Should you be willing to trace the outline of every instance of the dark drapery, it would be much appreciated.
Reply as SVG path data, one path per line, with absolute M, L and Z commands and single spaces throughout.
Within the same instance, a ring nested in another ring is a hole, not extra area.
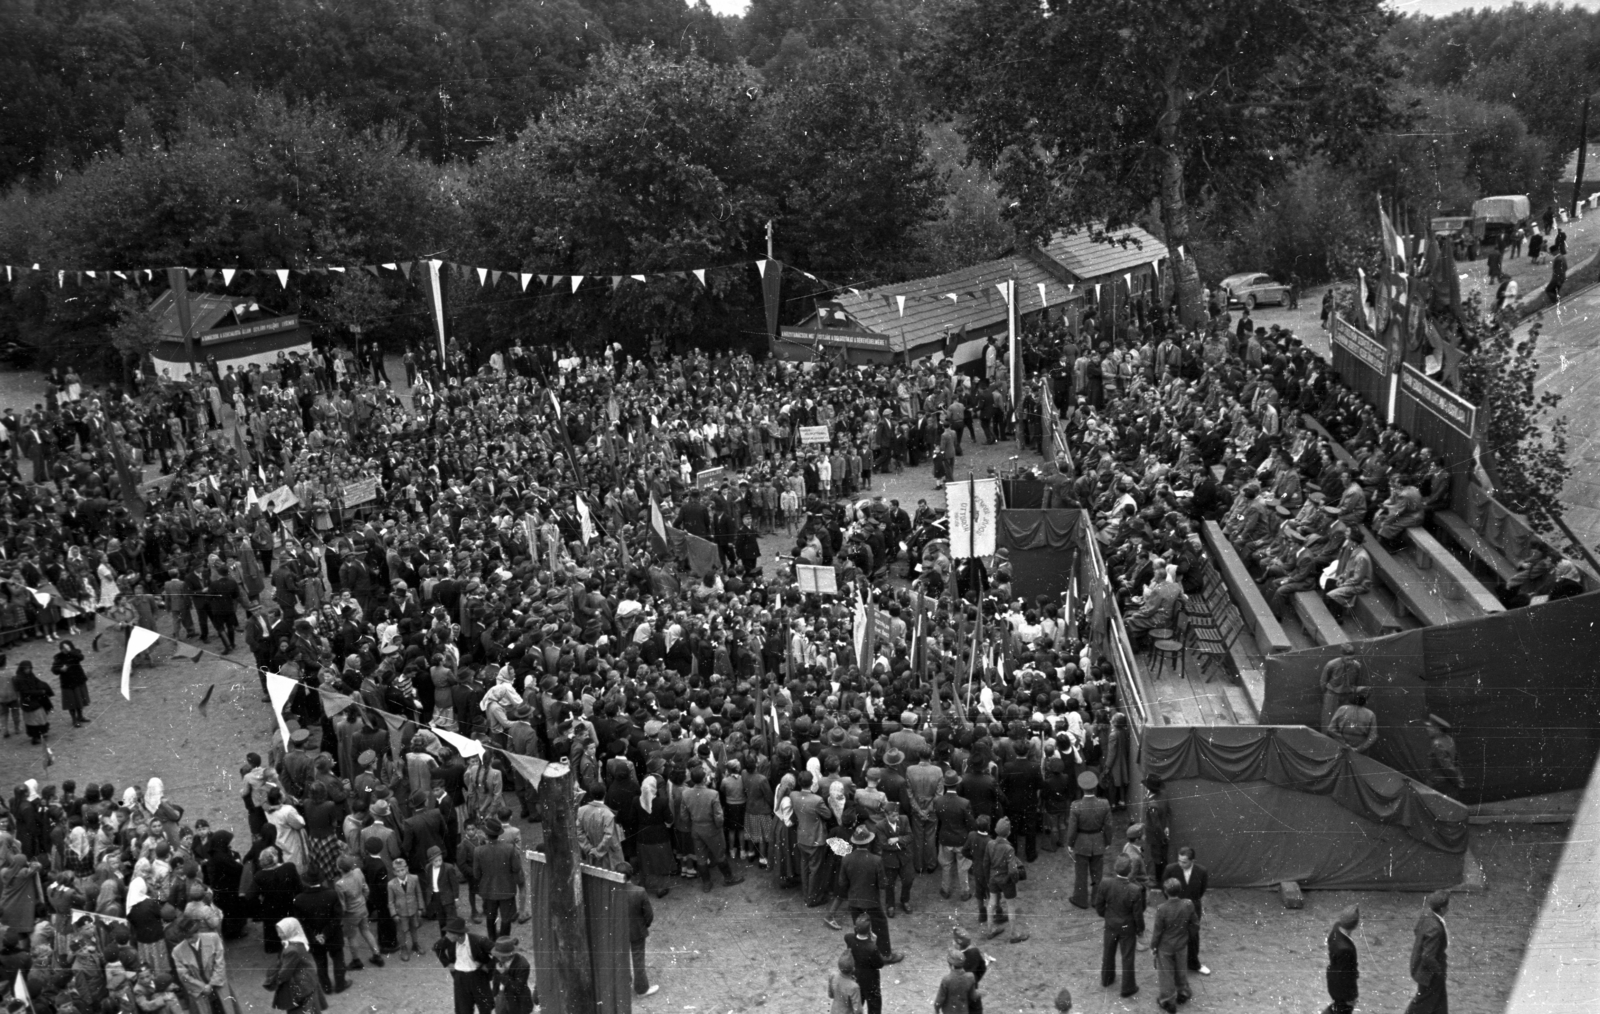
M 1014 596 L 1028 598 L 1040 595 L 1057 596 L 1070 587 L 1071 571 L 1076 555 L 1082 511 L 1066 509 L 1006 509 L 998 512 L 996 547 L 1008 549 L 1012 567 L 1012 583 Z
M 1345 749 L 1327 737 L 1300 726 L 1153 726 L 1145 728 L 1142 755 L 1144 771 L 1185 787 L 1171 791 L 1175 842 L 1206 846 L 1203 860 L 1221 885 L 1240 886 L 1292 880 L 1321 888 L 1373 886 L 1414 889 L 1458 882 L 1467 841 L 1466 807 L 1375 761 Z M 1223 881 L 1216 864 L 1222 863 L 1228 879 Z
M 631 1014 L 633 994 L 628 916 L 625 905 L 618 903 L 617 895 L 623 885 L 586 872 L 582 877 L 597 1001 L 597 1014 Z M 538 994 L 544 1010 L 564 1011 L 570 1009 L 555 973 L 555 945 L 549 896 L 551 881 L 549 866 L 543 862 L 525 860 L 524 865 L 531 886 L 532 920 L 529 924 Z
M 1470 804 L 1584 787 L 1600 750 L 1600 683 L 1594 661 L 1600 646 L 1600 596 L 1599 592 L 1470 620 L 1359 642 L 1356 647 L 1373 688 L 1368 701 L 1379 720 L 1379 739 L 1370 756 L 1406 774 L 1425 779 L 1429 769 L 1430 738 L 1421 723 L 1431 712 L 1450 720 L 1466 788 L 1453 794 Z M 1317 725 L 1321 716 L 1320 673 L 1325 662 L 1338 654 L 1338 648 L 1320 647 L 1268 657 L 1263 723 Z

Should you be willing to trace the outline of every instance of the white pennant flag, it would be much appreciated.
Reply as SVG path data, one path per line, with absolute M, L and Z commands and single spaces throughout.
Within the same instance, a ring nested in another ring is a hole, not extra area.
M 446 743 L 455 749 L 465 759 L 483 755 L 485 751 L 484 745 L 475 739 L 470 738 L 449 730 L 440 728 L 436 725 L 430 725 L 431 729 Z
M 1006 300 L 1009 306 L 1009 286 L 1004 282 L 996 282 L 995 286 L 1002 296 Z
M 254 487 L 252 486 L 247 489 L 246 510 L 253 506 L 260 504 L 260 499 Z
M 903 318 L 905 309 L 906 297 L 903 295 L 897 295 L 896 298 L 898 306 L 899 316 Z
M 278 673 L 265 673 L 268 693 L 286 750 L 290 745 L 290 731 L 283 712 L 298 684 L 296 680 Z
M 628 276 L 632 279 L 642 283 L 647 281 L 646 276 L 643 274 L 635 274 Z
M 58 280 L 58 288 L 64 287 L 64 282 L 65 270 L 57 270 Z
M 221 272 L 224 282 L 225 287 L 231 285 L 231 282 L 236 273 L 236 269 L 230 268 L 223 268 Z
M 381 265 L 384 269 L 394 271 L 399 271 L 397 262 L 386 262 Z
M 1041 307 L 1048 306 L 1048 301 L 1046 295 L 1046 283 L 1040 282 L 1042 283 L 1036 283 L 1040 295 Z
M 90 270 L 84 272 L 92 279 L 97 277 L 96 271 Z
M 1101 291 L 1101 285 L 1097 283 L 1094 285 L 1095 297 L 1096 302 L 1098 303 L 1100 299 Z
M 519 278 L 521 289 L 525 292 L 533 276 L 531 273 L 520 273 Z
M 756 262 L 759 275 L 764 278 L 768 262 L 766 259 L 761 259 Z
M 13 987 L 13 998 L 26 1005 L 31 1012 L 33 1007 L 25 973 L 19 967 Z
M 129 630 L 126 653 L 123 662 L 121 678 L 121 692 L 125 700 L 131 700 L 131 671 L 135 657 L 147 650 L 159 640 L 160 636 L 157 632 L 135 625 Z
M 332 272 L 345 273 L 347 269 L 342 266 L 331 266 L 327 269 Z
M 1132 275 L 1130 271 L 1124 274 L 1125 283 L 1131 292 L 1132 287 Z
M 1179 245 L 1177 248 L 1178 257 L 1181 260 L 1185 258 L 1185 249 L 1183 245 Z
M 706 285 L 706 269 L 694 269 L 693 273 L 703 287 Z
M 277 269 L 275 272 L 280 282 L 280 286 L 286 289 L 290 271 L 287 269 Z
M 958 303 L 959 299 L 958 294 L 954 292 L 944 294 L 943 298 L 950 298 L 953 303 Z
M 573 275 L 570 280 L 572 293 L 576 293 L 582 281 L 585 276 L 581 275 Z
M 485 285 L 487 281 L 488 269 L 480 267 L 475 269 L 480 279 L 480 286 Z

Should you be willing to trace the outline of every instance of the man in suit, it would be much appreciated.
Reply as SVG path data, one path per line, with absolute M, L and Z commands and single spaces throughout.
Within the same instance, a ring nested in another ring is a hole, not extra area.
M 940 896 L 948 900 L 956 888 L 958 881 L 964 884 L 966 875 L 961 852 L 973 827 L 973 816 L 970 801 L 958 794 L 961 778 L 952 770 L 944 775 L 944 793 L 935 800 L 933 810 L 936 823 L 937 859 L 940 872 Z
M 842 859 L 840 866 L 840 879 L 844 886 L 846 903 L 853 919 L 865 915 L 877 940 L 879 950 L 885 964 L 893 964 L 903 960 L 903 956 L 894 952 L 891 945 L 888 922 L 882 900 L 884 893 L 892 889 L 887 880 L 882 859 L 870 849 L 876 836 L 868 825 L 862 824 L 856 828 L 850 839 L 852 851 Z
M 1130 998 L 1139 991 L 1135 977 L 1134 961 L 1137 937 L 1143 932 L 1146 901 L 1144 888 L 1130 881 L 1131 865 L 1126 856 L 1119 856 L 1114 865 L 1115 879 L 1101 880 L 1094 893 L 1094 909 L 1104 920 L 1101 974 L 1103 988 L 1116 982 L 1116 958 L 1120 950 L 1123 970 L 1121 996 Z
M 1425 908 L 1414 929 L 1414 941 L 1410 962 L 1410 973 L 1419 988 L 1407 1007 L 1405 1014 L 1448 1014 L 1447 987 L 1447 954 L 1448 936 L 1444 917 L 1448 910 L 1450 897 L 1447 891 L 1440 890 L 1429 894 L 1425 901 Z
M 1176 1014 L 1177 1005 L 1187 1002 L 1191 995 L 1183 956 L 1193 933 L 1198 929 L 1198 918 L 1193 901 L 1182 896 L 1182 886 L 1177 879 L 1167 879 L 1164 888 L 1165 900 L 1157 909 L 1152 922 L 1151 945 L 1159 980 L 1158 1006 L 1170 1014 Z
M 860 988 L 862 1004 L 867 1014 L 882 1014 L 881 970 L 885 963 L 876 938 L 872 932 L 870 916 L 863 914 L 855 917 L 853 930 L 845 936 L 846 948 L 854 961 L 857 984 Z
M 447 834 L 444 815 L 437 807 L 430 805 L 426 792 L 419 790 L 412 794 L 411 801 L 413 815 L 405 820 L 400 829 L 400 846 L 412 869 L 421 872 L 427 867 L 430 853 L 436 848 L 442 850 Z
M 1328 960 L 1326 982 L 1331 1002 L 1323 1014 L 1353 1014 L 1359 994 L 1358 987 L 1359 974 L 1357 949 L 1351 934 L 1359 924 L 1359 907 L 1353 906 L 1338 914 L 1327 938 Z
M 492 984 L 494 967 L 491 952 L 492 944 L 486 936 L 468 932 L 465 921 L 458 916 L 453 916 L 442 926 L 443 932 L 432 951 L 443 967 L 451 970 L 453 989 L 454 1014 L 491 1014 L 494 1003 Z
M 703 893 L 712 890 L 711 869 L 714 865 L 722 872 L 727 886 L 731 887 L 743 882 L 744 878 L 733 873 L 727 857 L 724 836 L 724 815 L 718 792 L 706 786 L 706 768 L 697 765 L 688 771 L 690 787 L 683 795 L 679 804 L 688 817 Z
M 937 824 L 933 807 L 943 790 L 944 774 L 926 755 L 909 767 L 906 773 L 909 810 L 914 842 L 912 853 L 919 872 L 934 872 L 938 867 Z
M 456 865 L 445 862 L 442 848 L 434 846 L 427 849 L 426 864 L 419 877 L 424 907 L 423 916 L 437 920 L 442 934 L 446 932 L 448 924 L 457 916 L 461 877 Z
M 307 935 L 310 952 L 316 966 L 321 986 L 325 993 L 340 993 L 348 988 L 343 944 L 342 921 L 344 906 L 336 889 L 325 882 L 320 870 L 313 865 L 302 875 L 303 889 L 293 900 L 292 910 Z M 330 959 L 332 964 L 332 980 L 329 976 Z
M 1195 862 L 1195 850 L 1190 846 L 1184 846 L 1178 850 L 1178 861 L 1166 867 L 1162 874 L 1163 883 L 1178 882 L 1181 892 L 1180 896 L 1192 902 L 1194 910 L 1194 924 L 1188 936 L 1186 969 L 1203 975 L 1211 975 L 1210 969 L 1199 961 L 1199 923 L 1203 916 L 1203 898 L 1208 885 L 1208 870 Z
M 491 940 L 510 933 L 516 918 L 516 898 L 523 879 L 522 864 L 512 843 L 501 839 L 503 828 L 499 820 L 492 817 L 485 822 L 485 832 L 489 841 L 475 848 L 472 859 L 477 878 L 477 889 L 482 899 L 487 932 Z
M 1147 775 L 1144 781 L 1146 796 L 1142 810 L 1142 823 L 1145 830 L 1145 839 L 1149 848 L 1151 861 L 1150 870 L 1164 873 L 1167 866 L 1171 821 L 1170 805 L 1164 795 L 1164 781 L 1157 775 Z
M 653 910 L 648 891 L 633 880 L 633 870 L 630 864 L 622 862 L 614 870 L 627 879 L 620 892 L 621 902 L 628 914 L 632 966 L 635 992 L 637 996 L 649 996 L 659 991 L 660 986 L 649 984 L 645 948 L 653 918 Z
M 822 874 L 826 859 L 823 853 L 826 828 L 824 810 L 826 803 L 815 793 L 812 773 L 802 771 L 798 777 L 800 792 L 795 808 L 798 847 L 801 853 L 802 890 L 806 904 L 812 908 L 827 902 L 828 887 Z
M 1092 771 L 1084 771 L 1078 775 L 1078 783 L 1085 796 L 1070 805 L 1067 832 L 1067 843 L 1074 855 L 1075 875 L 1075 888 L 1070 900 L 1073 905 L 1081 909 L 1088 907 L 1090 886 L 1100 883 L 1104 856 L 1111 843 L 1111 804 L 1098 796 L 1098 776 Z

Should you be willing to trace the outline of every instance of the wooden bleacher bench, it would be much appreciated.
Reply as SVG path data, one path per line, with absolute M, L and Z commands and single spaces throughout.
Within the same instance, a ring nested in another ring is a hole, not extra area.
M 1353 469 L 1358 469 L 1359 465 L 1354 456 L 1349 453 L 1313 415 L 1307 412 L 1302 412 L 1302 419 L 1306 428 L 1311 430 L 1330 444 L 1330 448 L 1340 463 Z
M 1516 574 L 1517 568 L 1516 564 L 1503 555 L 1494 545 L 1473 529 L 1464 518 L 1452 511 L 1435 511 L 1432 516 L 1434 522 L 1459 546 L 1474 558 L 1493 570 L 1501 583 L 1506 583 Z
M 1352 613 L 1360 627 L 1371 637 L 1380 637 L 1399 632 L 1403 629 L 1398 619 L 1383 600 L 1376 593 L 1370 592 L 1358 597 L 1352 607 Z
M 1406 565 L 1398 561 L 1380 545 L 1370 530 L 1366 530 L 1366 547 L 1373 561 L 1375 576 L 1393 591 L 1398 604 L 1425 626 L 1437 626 L 1450 622 L 1451 618 L 1432 588 Z
M 1469 607 L 1484 615 L 1504 611 L 1504 606 L 1443 544 L 1421 527 L 1411 527 L 1404 531 L 1417 556 L 1419 564 L 1438 573 L 1442 590 L 1449 586 L 1460 592 L 1460 599 Z
M 1303 591 L 1294 594 L 1293 599 L 1294 610 L 1307 636 L 1319 645 L 1334 645 L 1346 643 L 1349 639 L 1317 592 Z
M 1203 535 L 1213 562 L 1225 583 L 1247 626 L 1251 627 L 1262 653 L 1273 654 L 1292 650 L 1292 643 L 1271 610 L 1242 559 L 1215 521 L 1206 521 L 1203 528 Z

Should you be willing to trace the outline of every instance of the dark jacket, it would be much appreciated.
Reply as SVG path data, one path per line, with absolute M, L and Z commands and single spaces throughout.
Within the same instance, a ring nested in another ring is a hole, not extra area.
M 1329 956 L 1326 979 L 1330 999 L 1337 1002 L 1354 1003 L 1358 998 L 1358 958 L 1356 944 L 1336 926 L 1330 930 L 1327 942 Z
M 846 893 L 846 904 L 853 908 L 874 909 L 881 907 L 881 893 L 886 883 L 882 859 L 865 848 L 857 848 L 841 860 L 840 877 Z
M 853 930 L 845 934 L 846 949 L 850 952 L 855 963 L 856 979 L 864 999 L 881 994 L 880 972 L 884 964 L 878 940 L 871 936 L 865 939 L 858 938 Z
M 1103 878 L 1096 886 L 1094 901 L 1095 911 L 1105 919 L 1105 929 L 1119 935 L 1127 931 L 1138 935 L 1144 931 L 1146 900 L 1144 889 L 1123 877 Z
M 961 848 L 965 843 L 968 835 L 974 828 L 972 805 L 968 800 L 952 792 L 947 791 L 934 801 L 933 809 L 937 820 L 938 844 L 952 848 Z
M 1193 864 L 1188 881 L 1185 882 L 1181 866 L 1174 862 L 1167 866 L 1162 875 L 1162 884 L 1171 879 L 1177 880 L 1182 888 L 1180 896 L 1193 901 L 1196 918 L 1203 917 L 1203 898 L 1208 885 L 1208 870 L 1198 863 Z
M 647 940 L 653 921 L 653 911 L 648 892 L 640 885 L 628 883 L 621 890 L 628 917 L 630 938 L 631 943 L 642 943 Z
M 492 944 L 485 935 L 468 932 L 467 939 L 472 957 L 480 966 L 476 974 L 489 978 L 493 973 L 493 965 L 491 952 Z M 442 935 L 433 946 L 433 953 L 443 967 L 452 968 L 456 959 L 456 943 L 447 935 Z
M 473 858 L 473 867 L 477 877 L 477 890 L 481 897 L 487 900 L 496 900 L 514 898 L 523 878 L 522 865 L 513 845 L 506 841 L 495 841 L 475 848 Z
M 1198 928 L 1198 917 L 1193 903 L 1188 898 L 1168 898 L 1156 910 L 1151 929 L 1150 947 L 1152 951 L 1170 955 L 1181 955 L 1187 950 L 1190 934 Z
M 503 1014 L 532 1014 L 535 1005 L 534 996 L 530 983 L 532 969 L 526 957 L 515 953 L 503 967 L 496 967 L 493 973 L 493 987 L 497 1000 L 497 1009 Z
M 1420 986 L 1426 987 L 1433 981 L 1435 976 L 1444 977 L 1447 973 L 1447 938 L 1445 926 L 1438 916 L 1430 911 L 1425 911 L 1419 919 L 1414 931 L 1414 944 L 1410 962 L 1410 972 L 1413 979 Z
M 326 1009 L 327 1002 L 321 989 L 315 965 L 308 951 L 298 945 L 288 945 L 278 956 L 277 965 L 269 972 L 265 982 L 265 987 L 274 990 L 273 1008 L 293 1012 L 319 1012 Z

